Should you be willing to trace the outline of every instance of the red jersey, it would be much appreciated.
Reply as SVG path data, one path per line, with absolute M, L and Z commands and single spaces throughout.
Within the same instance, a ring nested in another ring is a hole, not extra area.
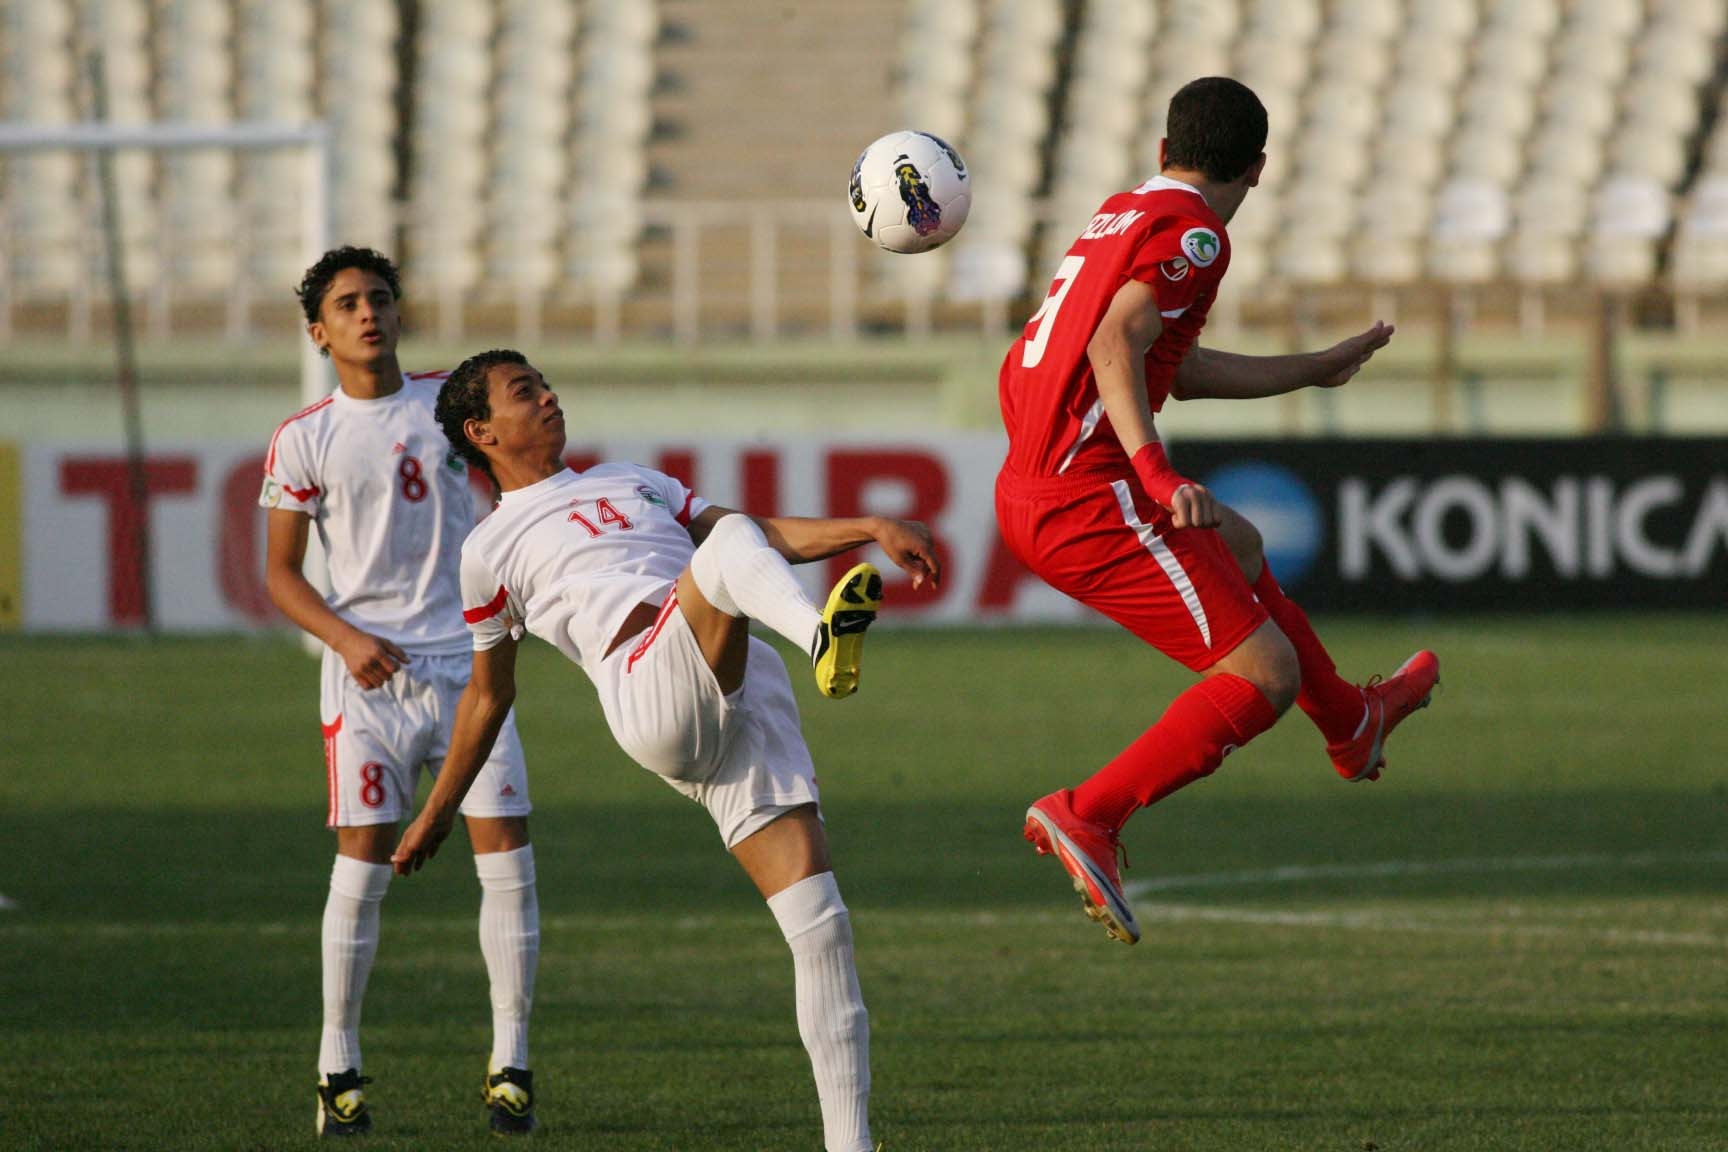
M 1179 365 L 1197 339 L 1229 261 L 1230 247 L 1223 223 L 1193 186 L 1161 176 L 1107 199 L 1061 262 L 1046 298 L 1006 356 L 999 377 L 999 402 L 1011 445 L 1004 471 L 1027 477 L 1044 477 L 1073 472 L 1130 471 L 1130 464 L 1104 412 L 1086 349 L 1118 289 L 1131 278 L 1152 285 L 1163 320 L 1163 331 L 1144 355 L 1151 410 L 1161 410 Z

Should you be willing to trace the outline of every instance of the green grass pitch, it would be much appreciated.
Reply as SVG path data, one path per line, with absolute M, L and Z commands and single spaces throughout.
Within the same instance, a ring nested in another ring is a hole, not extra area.
M 1157 717 L 1186 674 L 1113 630 L 882 631 L 872 637 L 862 693 L 838 705 L 800 689 L 872 1021 L 876 1136 L 901 1150 L 1728 1149 L 1728 617 L 1320 622 L 1347 676 L 1387 670 L 1422 643 L 1441 652 L 1445 682 L 1434 705 L 1394 736 L 1384 782 L 1349 786 L 1333 777 L 1313 728 L 1296 712 L 1212 777 L 1135 818 L 1126 837 L 1144 942 L 1125 949 L 1084 919 L 1060 869 L 1019 839 L 1026 803 L 1089 772 Z M 13 906 L 0 914 L 0 1149 L 280 1149 L 311 1142 L 319 993 L 318 930 L 330 862 L 313 663 L 290 639 L 0 641 L 0 892 Z M 629 763 L 610 743 L 584 677 L 542 644 L 526 648 L 519 713 L 530 760 L 544 936 L 533 1040 L 544 1149 L 812 1151 L 821 1147 L 816 1099 L 791 1012 L 791 964 L 771 918 L 722 849 L 704 813 Z M 424 874 L 392 886 L 362 1029 L 376 1125 L 372 1150 L 491 1148 L 478 1095 L 491 1031 L 475 928 L 478 888 L 460 835 Z

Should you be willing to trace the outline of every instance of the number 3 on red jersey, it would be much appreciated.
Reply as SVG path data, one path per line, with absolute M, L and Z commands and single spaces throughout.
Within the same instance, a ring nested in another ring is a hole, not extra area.
M 1052 281 L 1052 289 L 1028 323 L 1031 333 L 1025 340 L 1023 348 L 1023 368 L 1034 368 L 1041 362 L 1058 313 L 1065 298 L 1085 261 L 1085 257 L 1071 254 L 1065 257 L 1059 266 Z

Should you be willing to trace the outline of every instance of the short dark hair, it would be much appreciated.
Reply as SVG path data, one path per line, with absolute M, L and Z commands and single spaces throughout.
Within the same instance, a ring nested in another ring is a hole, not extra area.
M 1169 104 L 1165 136 L 1167 141 L 1166 166 L 1202 172 L 1210 180 L 1229 183 L 1243 176 L 1263 152 L 1269 131 L 1266 109 L 1251 89 L 1228 77 L 1205 77 L 1186 84 L 1174 94 Z
M 505 364 L 527 365 L 528 361 L 521 352 L 508 349 L 494 349 L 467 357 L 451 372 L 441 387 L 435 406 L 435 417 L 454 450 L 471 465 L 477 467 L 496 482 L 488 460 L 480 448 L 469 440 L 464 431 L 464 423 L 469 419 L 486 420 L 490 415 L 488 376 L 493 367 Z
M 385 281 L 395 299 L 401 300 L 400 274 L 393 262 L 381 253 L 369 248 L 353 246 L 343 246 L 328 251 L 307 270 L 295 291 L 309 325 L 318 321 L 323 300 L 337 274 L 346 269 L 355 268 L 375 274 Z

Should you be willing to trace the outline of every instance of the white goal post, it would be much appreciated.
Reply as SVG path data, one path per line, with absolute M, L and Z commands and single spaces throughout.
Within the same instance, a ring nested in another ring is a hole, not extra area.
M 0 122 L 0 155 L 36 152 L 92 153 L 137 150 L 160 152 L 215 150 L 236 152 L 296 150 L 302 158 L 306 192 L 302 206 L 303 262 L 308 268 L 329 248 L 332 235 L 332 139 L 324 122 L 294 123 L 247 121 L 219 123 L 94 121 L 52 124 L 39 122 Z M 333 385 L 328 364 L 298 331 L 301 401 L 309 405 L 328 393 Z M 303 571 L 320 591 L 328 591 L 327 568 L 316 533 L 309 540 Z M 307 651 L 317 655 L 323 646 L 309 635 L 302 642 Z
M 214 150 L 237 151 L 291 150 L 300 152 L 304 166 L 306 194 L 302 207 L 304 264 L 309 267 L 329 248 L 332 232 L 331 201 L 332 143 L 328 127 L 320 121 L 303 124 L 235 121 L 226 123 L 144 122 L 80 122 L 63 124 L 0 122 L 0 154 L 49 151 L 84 152 L 131 150 L 165 151 Z M 308 341 L 300 340 L 300 393 L 308 405 L 324 395 L 331 387 L 327 365 Z

